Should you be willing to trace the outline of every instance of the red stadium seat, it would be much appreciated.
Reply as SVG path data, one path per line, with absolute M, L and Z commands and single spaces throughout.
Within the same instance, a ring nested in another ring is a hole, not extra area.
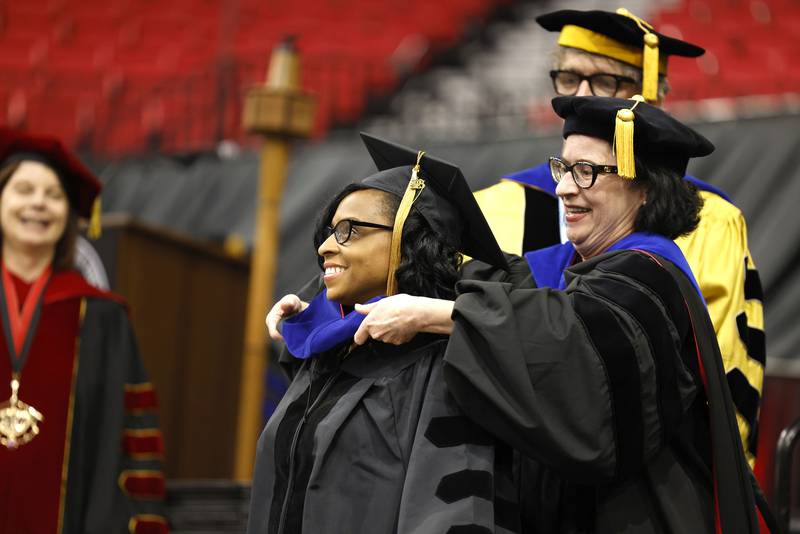
M 800 51 L 800 3 L 796 0 L 686 0 L 679 5 L 660 12 L 654 18 L 656 28 L 666 27 L 677 36 L 696 43 L 706 48 L 707 56 L 699 60 L 700 69 L 681 67 L 677 59 L 669 66 L 674 98 L 687 99 L 707 97 L 740 96 L 797 91 L 793 70 L 794 58 Z
M 111 153 L 141 150 L 152 135 L 160 134 L 163 148 L 177 149 L 212 145 L 219 131 L 234 138 L 242 138 L 239 115 L 244 87 L 264 81 L 271 50 L 285 35 L 296 34 L 304 65 L 304 86 L 318 95 L 318 135 L 333 125 L 357 121 L 370 94 L 385 94 L 397 84 L 398 69 L 407 74 L 432 49 L 449 47 L 457 42 L 471 18 L 483 16 L 491 9 L 510 0 L 312 0 L 300 3 L 275 0 L 241 0 L 234 5 L 212 0 L 8 0 L 4 32 L 0 32 L 0 94 L 7 94 L 14 88 L 46 83 L 53 96 L 34 89 L 26 93 L 29 127 L 41 126 L 58 130 L 68 142 L 76 140 L 91 121 L 98 133 L 94 145 L 98 150 Z M 83 90 L 67 89 L 82 79 Z M 59 102 L 60 110 L 52 110 L 53 102 Z M 211 117 L 201 122 L 197 117 Z

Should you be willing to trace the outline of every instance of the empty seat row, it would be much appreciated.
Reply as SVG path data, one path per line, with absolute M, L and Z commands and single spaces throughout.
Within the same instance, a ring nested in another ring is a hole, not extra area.
M 304 87 L 320 95 L 318 135 L 333 124 L 354 121 L 360 116 L 369 94 L 389 91 L 397 81 L 398 60 L 394 51 L 412 35 L 431 48 L 451 46 L 459 39 L 471 17 L 482 16 L 503 0 L 443 0 L 433 3 L 421 0 L 311 0 L 302 3 L 273 0 L 241 0 L 234 8 L 214 0 L 9 0 L 0 9 L 0 119 L 35 129 L 46 129 L 73 141 L 95 132 L 94 147 L 102 151 L 113 145 L 112 151 L 136 151 L 154 130 L 163 129 L 162 138 L 177 141 L 201 136 L 207 128 L 210 142 L 222 132 L 229 137 L 241 137 L 237 116 L 246 87 L 263 81 L 271 49 L 287 34 L 295 34 L 304 60 Z M 172 134 L 182 123 L 197 124 L 196 116 L 208 116 L 211 127 L 195 126 L 196 135 Z M 85 90 L 71 89 L 76 78 Z M 46 93 L 34 87 L 47 85 Z

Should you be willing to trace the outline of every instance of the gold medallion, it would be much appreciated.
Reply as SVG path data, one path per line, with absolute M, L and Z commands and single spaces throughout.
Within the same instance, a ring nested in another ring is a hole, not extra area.
M 20 383 L 18 375 L 13 373 L 11 383 L 11 396 L 8 401 L 0 404 L 0 444 L 9 449 L 15 449 L 31 441 L 40 432 L 38 424 L 43 421 L 43 415 L 37 410 L 18 399 Z

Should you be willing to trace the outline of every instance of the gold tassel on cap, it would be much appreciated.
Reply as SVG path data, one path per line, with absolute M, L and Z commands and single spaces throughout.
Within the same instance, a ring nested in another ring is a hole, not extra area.
M 659 38 L 654 32 L 653 27 L 648 23 L 642 19 L 634 15 L 624 8 L 619 8 L 616 13 L 629 18 L 635 22 L 644 33 L 644 44 L 642 62 L 642 94 L 646 101 L 651 102 L 657 101 L 658 97 L 659 57 Z
M 658 36 L 653 33 L 647 33 L 644 37 L 643 66 L 643 78 L 642 87 L 643 97 L 650 102 L 655 102 L 658 98 L 658 87 L 659 41 Z
M 397 293 L 397 282 L 395 273 L 401 261 L 401 244 L 403 228 L 412 206 L 414 202 L 419 196 L 425 187 L 425 181 L 417 176 L 420 170 L 420 162 L 425 153 L 419 150 L 416 163 L 412 170 L 411 178 L 402 198 L 395 218 L 392 235 L 387 282 L 386 296 L 390 296 Z
M 90 239 L 95 240 L 101 236 L 102 230 L 101 216 L 102 214 L 101 201 L 99 195 L 93 203 L 92 210 L 87 231 L 87 235 Z
M 621 178 L 632 179 L 636 178 L 634 151 L 634 115 L 633 111 L 638 104 L 644 100 L 641 95 L 636 95 L 631 99 L 636 101 L 631 108 L 625 108 L 618 110 L 616 115 L 614 139 L 613 147 L 617 162 L 618 174 Z

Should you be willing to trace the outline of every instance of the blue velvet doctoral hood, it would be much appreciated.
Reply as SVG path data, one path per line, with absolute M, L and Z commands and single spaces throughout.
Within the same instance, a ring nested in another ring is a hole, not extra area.
M 548 287 L 562 290 L 566 289 L 564 270 L 572 265 L 576 252 L 572 244 L 568 242 L 526 253 L 524 255 L 538 287 Z M 609 247 L 605 252 L 611 252 L 623 250 L 640 250 L 661 256 L 676 265 L 690 280 L 702 299 L 703 297 L 698 284 L 681 250 L 672 240 L 657 234 L 646 232 L 637 232 L 629 235 Z
M 355 311 L 345 314 L 341 305 L 327 299 L 327 289 L 325 289 L 312 300 L 306 310 L 284 321 L 282 333 L 289 352 L 296 358 L 305 359 L 333 348 L 348 340 L 352 342 L 354 334 L 366 316 Z M 385 297 L 381 296 L 369 300 L 367 303 L 375 302 Z

